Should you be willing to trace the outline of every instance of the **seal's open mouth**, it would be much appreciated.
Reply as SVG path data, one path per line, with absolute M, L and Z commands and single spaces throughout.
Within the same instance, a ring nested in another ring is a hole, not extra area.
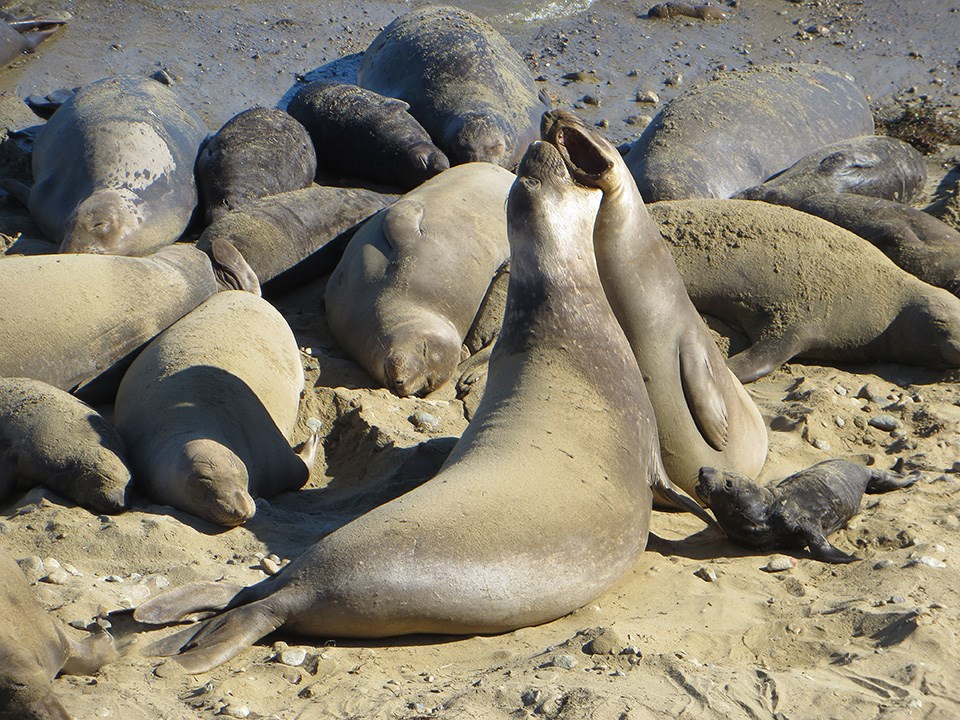
M 612 162 L 605 157 L 591 140 L 576 127 L 567 126 L 558 128 L 556 135 L 556 144 L 563 148 L 571 165 L 586 177 L 598 178 L 612 168 Z

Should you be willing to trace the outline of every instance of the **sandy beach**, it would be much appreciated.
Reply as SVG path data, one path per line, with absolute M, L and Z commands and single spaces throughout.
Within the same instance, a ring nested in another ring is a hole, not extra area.
M 923 475 L 914 487 L 864 499 L 862 513 L 830 540 L 862 560 L 848 565 L 826 565 L 797 552 L 785 571 L 766 571 L 774 556 L 742 550 L 688 514 L 654 512 L 649 549 L 618 586 L 581 610 L 548 624 L 492 637 L 415 637 L 377 643 L 272 635 L 212 672 L 190 677 L 173 662 L 142 656 L 137 649 L 170 630 L 135 633 L 122 614 L 113 622 L 126 654 L 95 676 L 63 676 L 53 686 L 75 718 L 132 720 L 229 717 L 263 719 L 389 718 L 724 719 L 951 720 L 960 714 L 960 374 L 895 365 L 835 366 L 796 362 L 747 386 L 768 425 L 771 449 L 762 479 L 774 480 L 834 456 Z M 0 541 L 20 560 L 41 602 L 78 637 L 95 616 L 131 607 L 184 582 L 223 579 L 247 585 L 264 579 L 269 555 L 281 566 L 323 535 L 433 475 L 464 428 L 475 397 L 458 398 L 453 382 L 423 399 L 399 399 L 375 384 L 333 341 L 322 312 L 325 277 L 288 294 L 270 298 L 295 331 L 307 378 L 295 440 L 303 441 L 318 420 L 325 433 L 315 473 L 303 490 L 259 501 L 256 516 L 247 525 L 226 531 L 138 496 L 134 508 L 117 516 L 95 515 L 39 488 L 0 507 Z M 958 226 L 960 207 L 954 194 L 960 173 L 960 4 L 952 0 L 918 0 L 906 11 L 879 0 L 739 0 L 725 7 L 725 22 L 647 19 L 647 3 L 598 0 L 585 9 L 534 19 L 514 15 L 488 18 L 513 44 L 556 106 L 571 108 L 617 143 L 631 142 L 661 106 L 710 69 L 773 61 L 819 61 L 853 75 L 870 99 L 880 124 L 911 110 L 945 133 L 926 157 L 929 177 L 919 208 L 938 201 L 951 204 L 944 218 Z M 282 104 L 305 77 L 352 77 L 358 55 L 392 18 L 421 3 L 284 2 L 200 0 L 177 4 L 93 0 L 29 1 L 0 4 L 16 17 L 69 12 L 68 25 L 38 50 L 0 71 L 0 132 L 40 123 L 17 99 L 92 82 L 111 73 L 166 71 L 212 132 L 244 108 Z M 25 209 L 0 196 L 0 237 L 8 251 L 45 247 Z M 22 146 L 2 133 L 0 174 L 28 179 Z M 895 419 L 889 431 L 869 423 L 881 415 Z M 419 410 L 437 423 L 415 425 L 410 419 Z

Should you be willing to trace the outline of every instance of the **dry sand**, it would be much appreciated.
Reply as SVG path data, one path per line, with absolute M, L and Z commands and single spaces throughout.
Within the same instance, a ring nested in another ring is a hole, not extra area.
M 129 654 L 94 677 L 61 677 L 54 687 L 77 718 L 413 718 L 814 718 L 960 718 L 960 396 L 956 374 L 889 366 L 843 367 L 791 364 L 748 387 L 770 426 L 770 457 L 763 477 L 776 478 L 832 456 L 924 471 L 915 488 L 865 499 L 863 513 L 831 539 L 864 559 L 849 566 L 827 566 L 798 554 L 795 568 L 768 574 L 768 556 L 739 550 L 687 515 L 655 513 L 650 548 L 620 585 L 584 609 L 546 625 L 495 637 L 402 639 L 378 644 L 272 636 L 211 673 L 185 677 L 175 664 L 138 656 L 136 647 L 164 630 L 129 639 Z M 40 601 L 62 621 L 83 627 L 97 613 L 135 605 L 168 586 L 220 577 L 247 584 L 263 579 L 260 557 L 293 558 L 318 537 L 434 472 L 464 425 L 464 403 L 448 385 L 426 400 L 398 399 L 378 388 L 339 351 L 324 324 L 321 280 L 276 301 L 301 342 L 308 378 L 296 440 L 306 437 L 310 418 L 322 421 L 326 434 L 318 471 L 304 490 L 262 502 L 253 521 L 226 532 L 140 498 L 134 510 L 115 517 L 97 516 L 38 489 L 1 509 L 0 540 L 26 563 Z M 960 5 L 951 0 L 912 3 L 909 13 L 881 3 L 742 1 L 723 24 L 707 25 L 695 20 L 653 21 L 635 16 L 646 4 L 598 0 L 588 11 L 563 18 L 499 25 L 562 107 L 575 104 L 588 120 L 607 123 L 612 140 L 630 140 L 656 105 L 634 102 L 637 90 L 653 90 L 663 102 L 706 68 L 755 61 L 817 58 L 853 73 L 887 115 L 924 95 L 944 112 L 960 108 L 956 45 L 960 32 Z M 150 72 L 164 66 L 214 130 L 235 113 L 256 103 L 276 104 L 302 74 L 351 71 L 336 59 L 360 51 L 405 3 L 374 3 L 354 11 L 352 3 L 191 2 L 177 3 L 75 1 L 56 6 L 47 2 L 6 3 L 18 16 L 66 8 L 74 17 L 62 35 L 0 73 L 0 88 L 22 96 L 77 85 L 117 71 Z M 927 201 L 940 196 L 956 177 L 957 146 L 930 157 Z M 29 239 L 36 232 L 21 208 L 0 199 L 0 232 Z M 62 584 L 45 583 L 50 557 L 77 570 Z M 30 124 L 15 103 L 5 103 L 3 125 Z M 23 172 L 16 150 L 3 143 L 4 170 Z M 892 415 L 900 427 L 884 432 L 867 423 L 878 415 Z M 419 410 L 430 416 L 417 428 L 410 418 Z M 561 76 L 578 70 L 585 80 L 568 83 Z

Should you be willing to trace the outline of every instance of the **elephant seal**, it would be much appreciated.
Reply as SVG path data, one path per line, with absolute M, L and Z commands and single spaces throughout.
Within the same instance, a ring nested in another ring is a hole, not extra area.
M 846 193 L 881 198 L 906 204 L 912 201 L 923 188 L 927 175 L 924 159 L 911 145 L 893 137 L 868 135 L 826 145 L 801 159 L 790 167 L 763 183 L 736 193 L 734 198 L 764 201 L 796 208 L 800 202 L 812 195 L 824 193 Z
M 62 20 L 38 18 L 27 20 L 21 20 L 9 22 L 0 21 L 0 66 L 6 65 L 22 54 L 34 52 L 41 42 L 50 36 L 66 23 Z
M 290 448 L 289 439 L 295 426 L 304 377 L 297 343 L 286 321 L 268 302 L 248 292 L 227 291 L 216 294 L 153 340 L 131 365 L 118 388 L 115 406 L 115 425 L 127 444 L 136 484 L 155 501 L 173 506 L 213 523 L 229 527 L 242 524 L 255 514 L 254 498 L 300 488 L 308 479 L 317 440 L 307 442 L 302 458 Z
M 722 72 L 702 81 L 672 100 L 650 123 L 625 157 L 645 202 L 665 200 L 703 197 L 723 198 L 764 181 L 824 144 L 874 132 L 871 110 L 863 92 L 846 76 L 821 65 L 795 63 L 750 66 L 736 71 Z
M 59 389 L 42 382 L 25 378 L 0 378 L 0 501 L 5 499 L 14 486 L 26 487 L 41 484 L 96 513 L 120 512 L 124 507 L 131 476 L 126 464 L 123 442 L 115 430 L 102 416 L 80 400 Z
M 801 211 L 817 216 L 846 229 L 865 239 L 878 248 L 898 266 L 929 284 L 945 289 L 955 295 L 960 295 L 960 232 L 921 210 L 879 198 L 840 194 L 818 194 L 806 198 L 795 206 Z
M 95 378 L 121 365 L 128 356 L 219 289 L 209 258 L 191 246 L 170 246 L 148 257 L 139 258 L 90 255 L 41 255 L 4 257 L 0 266 L 0 377 L 30 377 L 70 391 L 87 388 Z
M 365 178 L 409 191 L 450 166 L 447 156 L 434 145 L 427 132 L 408 111 L 410 105 L 403 100 L 385 97 L 371 90 L 348 84 L 313 82 L 298 91 L 289 104 L 287 111 L 307 129 L 316 148 L 318 165 L 322 170 L 330 173 Z
M 312 185 L 304 189 L 286 192 L 251 201 L 240 208 L 223 215 L 205 230 L 197 242 L 197 248 L 209 253 L 216 240 L 227 240 L 235 247 L 254 271 L 260 283 L 270 291 L 285 289 L 332 272 L 341 258 L 353 231 L 362 222 L 395 200 L 396 196 L 383 194 L 360 188 L 347 188 Z
M 399 98 L 410 104 L 409 112 L 425 129 L 454 165 L 478 161 L 488 162 L 511 168 L 516 164 L 530 141 L 536 139 L 540 115 L 547 107 L 538 92 L 526 64 L 505 38 L 490 25 L 469 12 L 450 6 L 433 6 L 419 9 L 398 17 L 374 39 L 364 54 L 357 72 L 358 85 L 389 97 Z
M 30 189 L 9 181 L 3 185 L 28 205 L 34 221 L 48 239 L 59 244 L 62 252 L 144 256 L 176 241 L 185 229 L 198 202 L 193 170 L 198 150 L 207 133 L 203 121 L 166 86 L 150 78 L 118 76 L 102 79 L 79 89 L 47 121 L 34 142 L 32 165 L 34 184 Z
M 412 633 L 479 634 L 504 632 L 553 620 L 595 599 L 627 572 L 645 548 L 651 511 L 651 486 L 671 488 L 660 461 L 654 416 L 634 356 L 604 296 L 593 258 L 592 232 L 601 193 L 573 184 L 557 151 L 549 144 L 535 143 L 524 157 L 508 200 L 511 273 L 503 328 L 491 357 L 486 391 L 476 414 L 436 476 L 407 493 L 372 510 L 325 536 L 268 582 L 242 589 L 212 583 L 187 586 L 146 602 L 134 611 L 136 621 L 155 623 L 175 621 L 199 608 L 228 611 L 157 642 L 148 652 L 174 654 L 189 674 L 201 672 L 223 663 L 261 637 L 279 628 L 310 636 L 385 637 Z
M 740 474 L 707 467 L 701 469 L 696 491 L 712 511 L 729 539 L 739 545 L 760 550 L 809 547 L 812 558 L 829 563 L 849 563 L 858 558 L 840 550 L 827 540 L 828 535 L 845 526 L 860 510 L 861 499 L 864 493 L 881 493 L 908 486 L 917 481 L 919 473 L 906 476 L 841 460 L 827 460 L 795 473 L 771 487 L 765 487 Z
M 616 148 L 597 131 L 568 111 L 551 111 L 543 115 L 541 130 L 544 139 L 555 144 L 576 183 L 601 189 L 603 197 L 594 228 L 594 245 L 598 269 L 605 293 L 638 361 L 656 417 L 663 462 L 671 481 L 692 496 L 701 465 L 719 466 L 756 477 L 765 462 L 768 444 L 765 424 L 755 404 L 725 363 L 725 358 L 689 297 L 667 245 L 645 207 L 632 176 Z
M 259 198 L 305 188 L 311 185 L 316 174 L 317 162 L 313 144 L 305 128 L 283 111 L 276 108 L 254 107 L 237 114 L 203 145 L 196 160 L 196 177 L 199 197 L 206 225 L 214 222 L 228 212 Z
M 0 576 L 4 577 L 0 589 L 0 707 L 0 720 L 72 720 L 70 715 L 49 685 L 60 672 L 71 674 L 93 674 L 103 665 L 116 659 L 117 653 L 113 640 L 107 632 L 95 632 L 80 641 L 74 640 L 41 606 L 31 590 L 17 563 L 4 547 L 0 547 Z
M 461 346 L 496 271 L 509 255 L 504 204 L 515 175 L 490 163 L 469 163 L 443 172 L 404 196 L 369 220 L 355 233 L 326 288 L 327 321 L 334 337 L 347 354 L 363 367 L 375 380 L 399 396 L 428 394 L 451 378 L 460 359 Z
M 667 2 L 654 5 L 647 12 L 648 18 L 670 19 L 678 17 L 689 17 L 697 19 L 722 21 L 728 18 L 727 14 L 717 7 L 708 5 L 700 5 L 692 6 L 688 4 L 679 2 Z
M 670 246 L 690 297 L 700 312 L 714 316 L 744 333 L 753 344 L 727 361 L 742 383 L 758 379 L 794 357 L 853 362 L 892 362 L 936 368 L 960 368 L 960 299 L 939 288 L 932 287 L 897 267 L 881 252 L 852 233 L 823 220 L 792 209 L 755 201 L 702 199 L 651 204 L 650 212 Z

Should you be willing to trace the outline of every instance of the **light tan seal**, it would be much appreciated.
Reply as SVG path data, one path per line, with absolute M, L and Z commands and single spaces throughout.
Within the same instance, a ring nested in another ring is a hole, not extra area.
M 701 465 L 718 466 L 756 478 L 767 455 L 768 440 L 763 419 L 749 395 L 725 364 L 725 358 L 687 294 L 683 280 L 656 224 L 650 217 L 631 174 L 617 150 L 598 131 L 588 127 L 570 112 L 552 111 L 544 114 L 541 128 L 545 138 L 557 146 L 576 182 L 604 191 L 594 230 L 594 244 L 599 272 L 608 301 L 628 339 L 642 371 L 656 416 L 664 465 L 672 482 L 693 496 Z
M 651 485 L 670 487 L 660 461 L 653 413 L 633 354 L 606 301 L 593 257 L 592 229 L 601 193 L 573 184 L 557 151 L 539 142 L 529 149 L 509 196 L 508 213 L 512 263 L 504 325 L 492 355 L 486 391 L 475 416 L 437 475 L 412 491 L 365 514 L 327 535 L 270 581 L 244 589 L 214 584 L 188 586 L 145 603 L 134 612 L 137 621 L 171 622 L 198 608 L 231 609 L 158 642 L 152 651 L 175 655 L 189 673 L 202 672 L 224 662 L 277 627 L 311 636 L 383 637 L 412 633 L 497 633 L 553 620 L 595 599 L 630 569 L 645 547 L 651 511 Z

